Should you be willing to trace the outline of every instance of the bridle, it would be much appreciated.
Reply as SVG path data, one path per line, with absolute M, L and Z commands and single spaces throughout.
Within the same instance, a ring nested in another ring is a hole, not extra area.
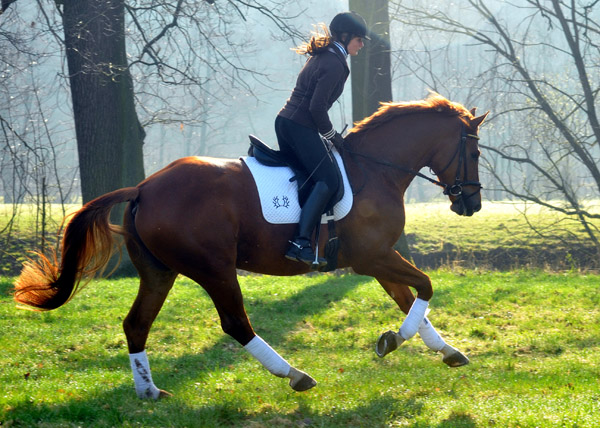
M 466 142 L 468 138 L 479 140 L 481 138 L 474 134 L 468 133 L 464 124 L 461 126 L 461 136 L 458 149 L 450 160 L 446 167 L 437 173 L 438 175 L 443 173 L 449 168 L 457 154 L 459 157 L 457 169 L 455 177 L 455 181 L 453 185 L 451 185 L 440 183 L 444 189 L 444 195 L 448 195 L 457 197 L 462 196 L 465 200 L 480 192 L 482 186 L 479 181 L 461 181 L 460 174 L 462 166 L 463 172 L 462 178 L 467 176 Z M 463 186 L 473 186 L 478 187 L 476 191 L 467 195 L 463 195 Z
M 424 179 L 444 189 L 442 194 L 456 197 L 460 197 L 467 199 L 480 192 L 482 186 L 479 181 L 465 181 L 461 180 L 461 167 L 462 169 L 462 177 L 467 177 L 466 142 L 468 138 L 479 140 L 479 136 L 468 132 L 464 124 L 462 124 L 461 131 L 461 135 L 458 148 L 446 166 L 441 171 L 437 172 L 438 176 L 447 170 L 458 154 L 458 164 L 455 176 L 455 182 L 451 185 L 429 177 L 413 169 L 404 167 L 390 162 L 378 159 L 372 156 L 351 150 L 347 146 L 343 146 L 342 150 L 353 156 L 361 157 L 374 163 L 402 171 Z M 463 186 L 474 186 L 478 189 L 470 194 L 463 194 Z

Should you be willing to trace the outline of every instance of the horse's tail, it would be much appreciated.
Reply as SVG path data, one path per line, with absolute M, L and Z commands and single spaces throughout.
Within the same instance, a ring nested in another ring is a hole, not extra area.
M 60 263 L 59 263 L 55 252 L 51 259 L 39 252 L 35 253 L 39 259 L 26 262 L 20 275 L 15 282 L 14 299 L 19 303 L 43 310 L 55 309 L 66 303 L 81 289 L 80 282 L 83 276 L 92 277 L 107 264 L 114 251 L 112 232 L 124 234 L 123 228 L 109 223 L 109 214 L 115 204 L 136 199 L 140 191 L 135 187 L 128 187 L 111 192 L 90 201 L 74 214 L 64 232 Z

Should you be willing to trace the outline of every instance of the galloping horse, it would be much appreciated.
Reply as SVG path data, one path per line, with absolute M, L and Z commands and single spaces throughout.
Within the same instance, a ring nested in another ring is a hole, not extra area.
M 300 392 L 317 384 L 309 375 L 293 367 L 254 332 L 245 310 L 236 269 L 272 275 L 294 275 L 308 272 L 310 268 L 303 263 L 286 260 L 284 253 L 295 224 L 270 224 L 263 218 L 256 186 L 244 161 L 196 157 L 187 157 L 174 162 L 134 187 L 123 188 L 104 195 L 86 204 L 73 217 L 64 232 L 60 262 L 39 255 L 39 260 L 27 262 L 15 285 L 15 301 L 43 310 L 55 309 L 70 300 L 77 291 L 82 277 L 94 274 L 106 264 L 114 249 L 112 232 L 123 235 L 129 255 L 141 278 L 137 299 L 123 322 L 137 394 L 141 398 L 157 398 L 170 394 L 154 386 L 145 349 L 148 333 L 179 273 L 199 283 L 208 292 L 219 314 L 223 331 L 234 338 L 274 375 L 289 378 L 291 387 Z M 376 113 L 358 123 L 350 132 L 340 150 L 354 194 L 354 202 L 349 214 L 337 223 L 339 242 L 337 267 L 350 267 L 357 273 L 374 277 L 407 316 L 397 332 L 389 331 L 381 335 L 376 345 L 376 353 L 382 357 L 418 332 L 430 349 L 443 353 L 443 361 L 451 367 L 468 363 L 467 357 L 444 341 L 424 315 L 433 293 L 430 278 L 392 249 L 405 225 L 403 194 L 421 168 L 429 166 L 440 181 L 430 180 L 443 187 L 451 202 L 451 210 L 460 215 L 470 216 L 481 208 L 481 187 L 478 176 L 478 130 L 488 113 L 475 118 L 474 112 L 433 92 L 426 100 L 408 103 L 384 103 Z M 108 217 L 112 206 L 127 201 L 122 228 L 109 224 Z M 408 286 L 417 290 L 416 299 Z M 327 239 L 323 232 L 321 245 Z

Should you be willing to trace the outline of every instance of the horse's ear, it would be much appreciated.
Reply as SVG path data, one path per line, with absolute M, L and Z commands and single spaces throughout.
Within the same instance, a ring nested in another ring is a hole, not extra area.
M 489 113 L 489 111 L 484 114 L 471 120 L 471 126 L 474 128 L 476 128 L 480 126 L 484 121 L 488 115 Z M 473 112 L 475 109 L 472 110 L 472 111 Z
M 478 108 L 474 107 L 470 110 L 471 115 L 474 116 L 475 116 L 476 112 L 476 109 Z

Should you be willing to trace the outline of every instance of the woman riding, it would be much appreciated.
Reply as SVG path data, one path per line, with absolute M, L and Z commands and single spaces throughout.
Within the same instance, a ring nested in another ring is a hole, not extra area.
M 330 146 L 323 139 L 335 145 L 343 143 L 343 137 L 335 130 L 328 116 L 328 110 L 341 94 L 349 74 L 347 55 L 355 56 L 364 45 L 363 39 L 368 39 L 365 20 L 355 12 L 344 12 L 335 16 L 329 26 L 329 32 L 323 27 L 324 34 L 316 34 L 306 43 L 296 48 L 297 53 L 310 55 L 298 77 L 294 90 L 275 120 L 275 128 L 280 150 L 284 155 L 298 161 L 315 184 L 303 205 L 297 230 L 285 257 L 292 260 L 303 262 L 312 266 L 316 259 L 320 266 L 327 262 L 321 258 L 317 258 L 311 244 L 312 233 L 318 223 L 325 208 L 336 193 L 340 184 L 334 158 L 330 154 Z

